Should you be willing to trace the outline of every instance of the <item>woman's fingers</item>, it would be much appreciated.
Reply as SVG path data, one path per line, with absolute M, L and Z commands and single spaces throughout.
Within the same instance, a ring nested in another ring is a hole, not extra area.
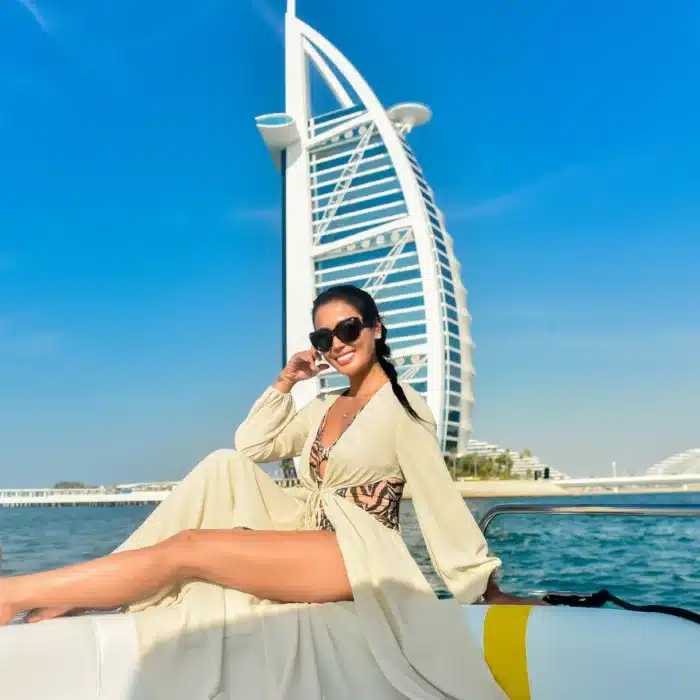
M 289 364 L 298 380 L 308 378 L 309 369 L 310 365 L 309 360 L 309 355 L 308 351 L 302 351 L 295 354 L 290 360 Z
M 317 350 L 313 348 L 305 353 L 308 358 L 308 363 L 309 369 L 313 376 L 315 376 L 326 367 L 322 364 L 318 364 L 321 362 L 322 358 L 321 354 Z
M 323 356 L 319 351 L 314 350 L 314 365 L 318 370 L 319 372 L 324 370 L 329 369 L 330 366 Z
M 305 364 L 304 368 L 311 376 L 315 376 L 317 372 L 315 366 L 315 351 L 311 350 L 307 350 L 300 353 L 302 359 Z
M 314 348 L 296 353 L 289 361 L 288 367 L 294 374 L 296 381 L 299 381 L 312 378 L 316 376 L 321 372 L 329 369 L 330 365 L 324 361 L 322 355 Z

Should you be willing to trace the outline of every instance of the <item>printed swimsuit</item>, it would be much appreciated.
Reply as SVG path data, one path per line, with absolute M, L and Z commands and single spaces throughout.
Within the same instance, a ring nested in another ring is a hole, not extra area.
M 394 477 L 362 485 L 337 489 L 336 493 L 345 498 L 374 516 L 379 522 L 393 530 L 399 530 L 399 508 L 405 481 L 400 478 Z M 327 419 L 327 413 L 322 421 L 310 450 L 309 463 L 312 476 L 320 488 L 323 478 L 320 473 L 322 463 L 328 460 L 331 451 L 344 432 L 329 446 L 323 446 L 322 437 Z M 334 527 L 326 515 L 320 503 L 316 515 L 316 527 L 321 530 L 334 531 Z

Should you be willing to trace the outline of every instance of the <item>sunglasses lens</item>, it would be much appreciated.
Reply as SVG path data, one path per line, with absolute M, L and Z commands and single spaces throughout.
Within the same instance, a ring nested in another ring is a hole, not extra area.
M 350 343 L 356 341 L 360 336 L 362 329 L 362 324 L 360 320 L 356 318 L 350 318 L 340 323 L 336 328 L 335 334 L 342 343 Z
M 321 329 L 310 334 L 310 340 L 313 347 L 320 352 L 325 353 L 329 352 L 332 347 L 333 339 L 332 333 L 326 329 Z
M 360 319 L 352 317 L 340 322 L 333 331 L 323 328 L 313 331 L 309 336 L 312 346 L 320 352 L 327 353 L 332 349 L 334 336 L 338 338 L 342 343 L 352 343 L 358 339 L 363 329 L 363 324 Z

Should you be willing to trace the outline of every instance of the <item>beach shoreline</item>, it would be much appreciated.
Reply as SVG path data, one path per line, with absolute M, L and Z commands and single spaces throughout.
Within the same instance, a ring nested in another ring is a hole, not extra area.
M 527 497 L 567 496 L 567 491 L 552 483 L 529 481 L 497 481 L 459 481 L 454 483 L 462 498 Z M 292 496 L 304 499 L 307 490 L 298 486 L 288 487 L 284 490 L 290 492 Z M 406 484 L 401 500 L 412 500 L 410 485 Z
M 466 480 L 454 482 L 456 487 L 463 498 L 528 498 L 598 496 L 615 496 L 633 494 L 645 495 L 650 494 L 679 494 L 700 491 L 700 485 L 690 485 L 686 488 L 678 487 L 641 488 L 627 487 L 619 487 L 615 490 L 608 488 L 595 487 L 577 488 L 564 488 L 555 481 L 540 480 L 536 481 L 528 480 Z M 301 499 L 305 498 L 306 489 L 298 486 L 284 488 L 292 495 Z M 412 500 L 410 485 L 407 483 L 401 500 Z

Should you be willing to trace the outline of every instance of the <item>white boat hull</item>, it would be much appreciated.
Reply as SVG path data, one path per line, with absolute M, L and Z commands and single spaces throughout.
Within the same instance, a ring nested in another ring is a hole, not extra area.
M 627 612 L 611 609 L 541 608 L 464 606 L 465 622 L 484 652 L 495 676 L 513 700 L 628 700 L 696 700 L 700 695 L 700 665 L 696 659 L 700 644 L 700 625 L 665 615 Z M 140 671 L 133 618 L 128 615 L 93 615 L 28 625 L 15 625 L 0 629 L 0 699 L 9 700 L 132 700 L 132 689 Z

